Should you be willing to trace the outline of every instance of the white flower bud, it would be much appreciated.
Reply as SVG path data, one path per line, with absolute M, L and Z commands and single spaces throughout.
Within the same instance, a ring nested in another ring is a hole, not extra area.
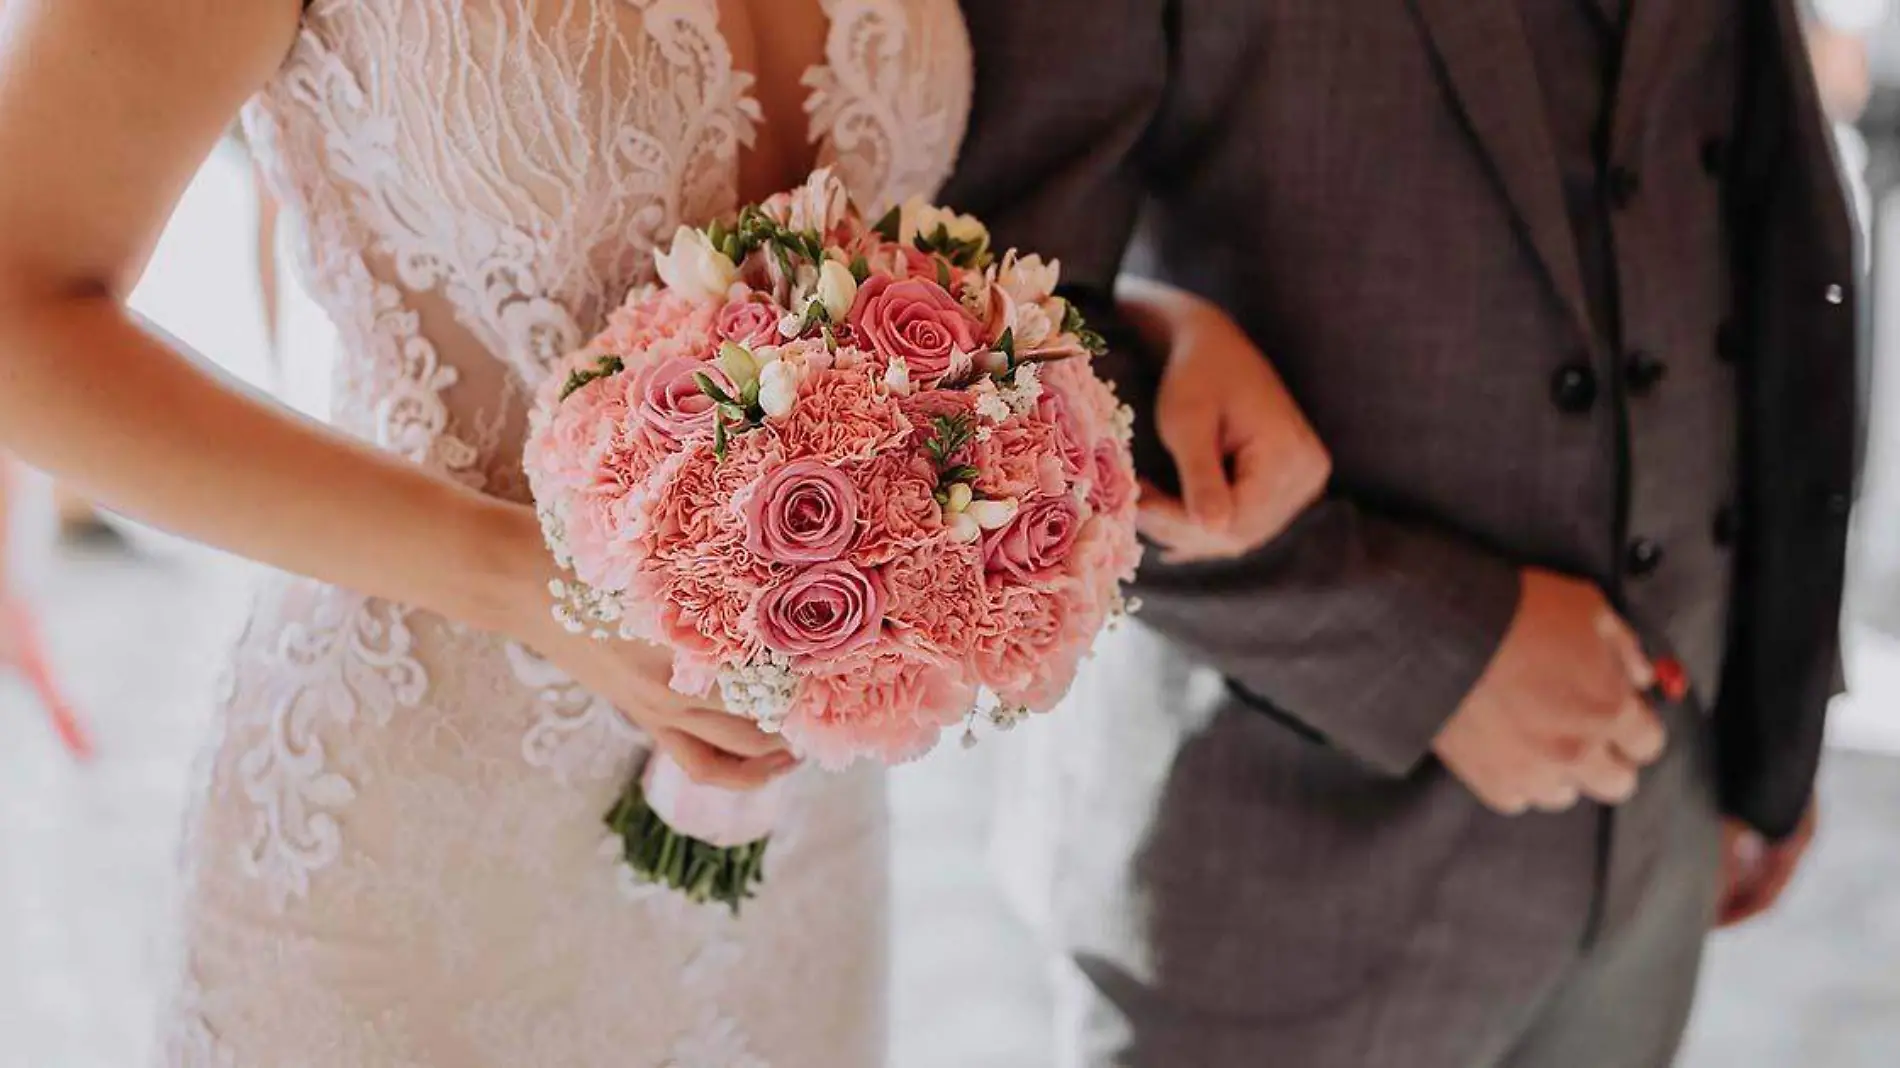
M 987 350 L 978 354 L 976 358 L 978 369 L 988 375 L 996 375 L 1008 371 L 1009 361 L 1008 355 L 998 350 Z
M 782 360 L 775 360 L 759 369 L 759 403 L 768 418 L 776 420 L 786 417 L 795 405 L 798 389 L 798 378 L 795 370 Z
M 953 484 L 947 492 L 947 510 L 952 513 L 961 513 L 972 506 L 973 498 L 973 492 L 970 484 L 959 482 Z
M 891 393 L 900 396 L 908 396 L 911 391 L 911 381 L 906 360 L 898 356 L 892 360 L 884 377 L 884 383 Z
M 827 259 L 820 271 L 816 289 L 816 297 L 822 303 L 831 322 L 840 323 L 846 319 L 855 300 L 858 285 L 849 268 L 835 260 Z
M 973 519 L 982 530 L 991 531 L 999 529 L 1009 524 L 1017 513 L 1019 504 L 1014 498 L 999 500 L 985 500 L 972 502 L 965 513 Z
M 656 253 L 654 258 L 657 273 L 665 285 L 690 299 L 708 301 L 723 300 L 728 290 L 738 279 L 738 269 L 724 253 L 715 248 L 703 231 L 683 225 L 676 230 L 671 247 L 665 253 Z
M 716 363 L 725 374 L 734 387 L 741 390 L 749 383 L 757 378 L 760 365 L 753 354 L 743 346 L 733 342 L 726 342 L 720 348 Z
M 981 528 L 973 517 L 967 511 L 956 513 L 950 517 L 950 532 L 953 541 L 960 543 L 969 543 L 978 540 L 982 533 Z

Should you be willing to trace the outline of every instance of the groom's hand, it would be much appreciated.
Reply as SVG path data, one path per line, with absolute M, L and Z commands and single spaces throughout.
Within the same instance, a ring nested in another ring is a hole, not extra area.
M 1639 769 L 1659 758 L 1666 742 L 1663 725 L 1641 694 L 1654 683 L 1652 668 L 1637 639 L 1594 585 L 1537 569 L 1524 570 L 1521 600 L 1512 626 L 1477 684 L 1437 736 L 1432 747 L 1442 763 L 1486 805 L 1503 814 L 1518 814 L 1530 808 L 1560 812 L 1586 797 L 1614 805 L 1635 793 Z
M 1178 499 L 1147 483 L 1142 488 L 1139 520 L 1143 533 L 1163 547 L 1170 564 L 1237 557 L 1269 543 L 1324 494 L 1332 469 L 1330 454 L 1267 358 L 1235 323 L 1212 305 L 1198 302 L 1196 312 L 1180 314 L 1156 400 L 1156 429 L 1177 470 L 1182 490 Z

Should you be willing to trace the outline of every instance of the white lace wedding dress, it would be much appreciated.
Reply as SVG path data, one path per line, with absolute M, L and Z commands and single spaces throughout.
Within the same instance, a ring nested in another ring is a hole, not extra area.
M 187 841 L 181 993 L 167 1021 L 165 1064 L 249 1068 L 852 1068 L 883 1063 L 887 884 L 884 788 L 877 774 L 802 777 L 795 814 L 774 843 L 763 895 L 739 918 L 629 886 L 600 819 L 632 768 L 641 742 L 621 718 L 520 646 L 403 606 L 285 577 L 266 582 L 235 657 Z M 631 285 L 651 278 L 651 250 L 681 223 L 734 208 L 739 154 L 760 112 L 719 31 L 717 0 L 315 0 L 283 71 L 246 111 L 249 138 L 302 233 L 303 278 L 341 334 L 335 418 L 376 445 L 498 494 L 520 498 L 524 399 L 551 360 L 584 340 Z M 830 25 L 824 64 L 806 74 L 812 138 L 861 199 L 874 208 L 935 187 L 954 161 L 972 79 L 967 38 L 955 0 L 822 0 Z

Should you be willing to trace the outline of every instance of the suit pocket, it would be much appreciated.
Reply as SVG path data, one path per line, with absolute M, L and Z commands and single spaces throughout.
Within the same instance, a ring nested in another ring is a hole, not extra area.
M 1441 884 L 1475 828 L 1476 809 L 1443 776 L 1428 771 L 1399 781 L 1376 775 L 1337 749 L 1314 744 L 1252 707 L 1230 699 L 1205 729 L 1180 748 L 1148 836 L 1136 861 L 1154 981 L 1163 1000 L 1183 1011 L 1259 1019 L 1310 1014 L 1349 1000 L 1377 981 L 1431 911 Z

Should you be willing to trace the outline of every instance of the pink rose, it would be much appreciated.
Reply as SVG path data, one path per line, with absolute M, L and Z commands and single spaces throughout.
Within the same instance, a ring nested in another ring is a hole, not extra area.
M 773 305 L 762 300 L 731 301 L 721 308 L 715 319 L 715 331 L 720 338 L 751 348 L 779 342 L 778 323 L 782 313 Z
M 773 469 L 759 482 L 743 506 L 747 547 L 755 556 L 776 563 L 817 563 L 837 559 L 848 550 L 858 531 L 859 495 L 850 478 L 836 468 L 811 460 L 798 460 Z
M 981 327 L 951 295 L 933 281 L 917 278 L 898 281 L 882 275 L 869 278 L 860 288 L 848 318 L 855 340 L 871 348 L 887 360 L 904 359 L 913 383 L 922 388 L 933 388 L 951 369 L 958 354 L 971 354 L 978 350 Z
M 1105 441 L 1098 444 L 1092 455 L 1089 502 L 1098 513 L 1120 515 L 1134 500 L 1137 488 L 1136 479 L 1128 458 L 1127 450 L 1114 441 Z
M 845 561 L 819 564 L 796 574 L 764 594 L 757 605 L 760 634 L 767 647 L 786 655 L 834 657 L 874 641 L 880 632 L 884 611 L 885 593 L 878 578 Z
M 1036 501 L 1024 507 L 1010 523 L 989 535 L 985 541 L 986 568 L 990 573 L 1003 575 L 1023 583 L 1042 583 L 1054 578 L 1069 557 L 1081 525 L 1081 514 L 1072 496 L 1064 495 Z
M 1035 417 L 1053 427 L 1056 446 L 1065 469 L 1071 475 L 1080 473 L 1090 458 L 1085 432 L 1068 396 L 1060 390 L 1045 387 L 1037 398 Z
M 677 356 L 642 369 L 637 380 L 637 397 L 640 415 L 655 432 L 678 445 L 699 434 L 710 434 L 716 411 L 716 403 L 701 391 L 695 376 L 703 374 L 728 393 L 732 392 L 732 385 L 716 365 L 687 357 Z

